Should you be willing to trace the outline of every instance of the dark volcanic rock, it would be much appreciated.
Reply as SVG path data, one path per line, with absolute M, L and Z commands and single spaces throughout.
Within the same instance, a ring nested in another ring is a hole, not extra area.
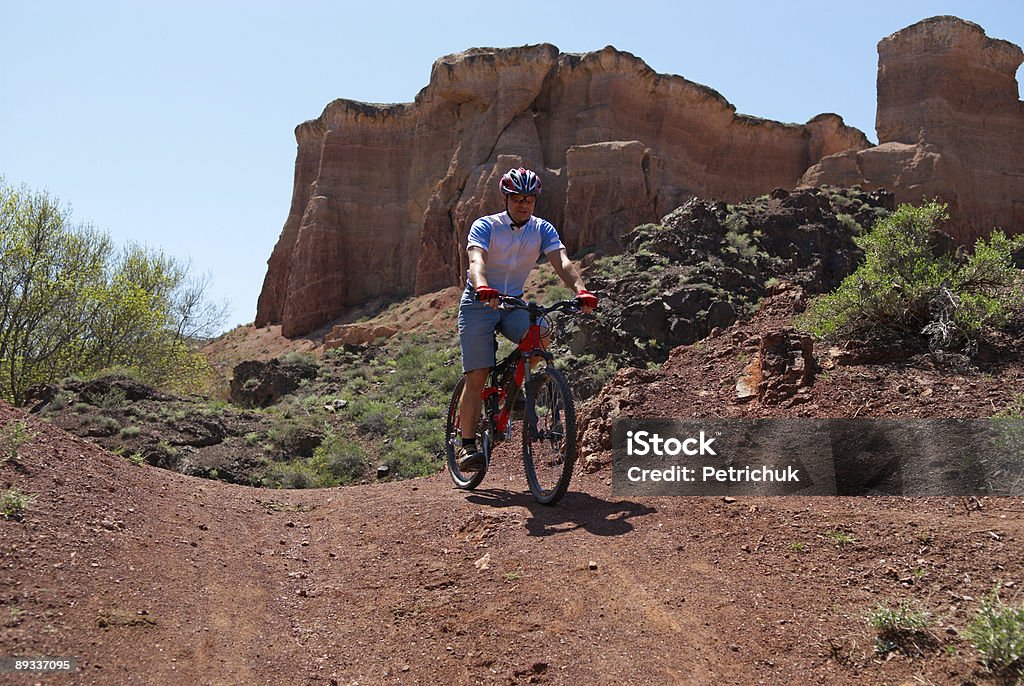
M 576 319 L 565 327 L 567 344 L 574 354 L 614 359 L 617 367 L 663 362 L 673 347 L 703 339 L 715 328 L 724 328 L 749 315 L 777 281 L 793 282 L 810 296 L 831 290 L 856 268 L 862 254 L 852 239 L 893 210 L 893 196 L 886 192 L 821 188 L 790 191 L 779 189 L 750 202 L 736 205 L 693 199 L 663 218 L 662 223 L 641 225 L 626 236 L 626 253 L 598 260 L 588 274 L 588 285 L 601 296 L 601 308 L 593 317 Z
M 311 379 L 316 378 L 318 371 L 314 364 L 285 364 L 275 359 L 268 362 L 260 361 L 250 361 L 242 362 L 234 368 L 230 394 L 231 401 L 240 405 L 252 407 L 266 407 L 296 390 L 303 379 Z

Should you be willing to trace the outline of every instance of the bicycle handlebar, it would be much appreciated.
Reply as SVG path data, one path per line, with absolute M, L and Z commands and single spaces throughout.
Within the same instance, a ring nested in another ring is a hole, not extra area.
M 569 314 L 577 314 L 582 311 L 582 305 L 578 297 L 575 297 L 570 300 L 559 301 L 548 306 L 542 306 L 532 302 L 527 302 L 521 298 L 511 296 L 501 295 L 498 298 L 500 302 L 499 308 L 509 310 L 521 309 L 529 311 L 534 309 L 538 314 L 545 315 L 555 311 L 559 311 Z

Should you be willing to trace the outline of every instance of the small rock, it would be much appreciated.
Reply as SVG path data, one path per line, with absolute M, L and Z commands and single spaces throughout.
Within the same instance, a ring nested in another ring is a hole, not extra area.
M 721 499 L 726 503 L 735 503 L 737 499 L 735 497 L 731 496 L 725 496 Z
M 588 568 L 593 571 L 597 569 L 598 567 L 597 562 L 592 560 L 588 562 Z

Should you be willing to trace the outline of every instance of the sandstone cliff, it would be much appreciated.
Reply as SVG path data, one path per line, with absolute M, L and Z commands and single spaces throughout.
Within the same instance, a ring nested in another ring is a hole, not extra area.
M 943 16 L 925 20 L 883 39 L 878 45 L 878 99 L 876 123 L 879 145 L 866 149 L 844 151 L 828 157 L 810 169 L 801 182 L 803 186 L 860 184 L 867 188 L 883 187 L 893 191 L 898 202 L 918 202 L 937 197 L 949 203 L 952 217 L 948 230 L 964 244 L 998 226 L 1016 234 L 1024 230 L 1024 103 L 1020 102 L 1015 74 L 1024 57 L 1021 48 L 1006 41 L 989 38 L 981 27 L 955 17 Z
M 551 44 L 509 49 L 474 49 L 436 61 L 428 84 L 411 104 L 373 105 L 338 99 L 319 118 L 296 127 L 298 148 L 292 205 L 281 236 L 270 259 L 255 324 L 281 323 L 286 337 L 310 332 L 337 317 L 345 308 L 377 297 L 429 292 L 459 283 L 467 265 L 462 247 L 470 224 L 477 216 L 503 209 L 496 179 L 509 167 L 523 164 L 539 171 L 545 183 L 537 214 L 554 221 L 571 253 L 590 244 L 616 243 L 633 226 L 659 218 L 693 196 L 733 201 L 796 184 L 809 168 L 824 157 L 870 146 L 865 136 L 833 114 L 820 115 L 803 125 L 787 124 L 741 115 L 718 92 L 680 77 L 657 74 L 638 58 L 610 47 L 582 55 L 561 53 Z

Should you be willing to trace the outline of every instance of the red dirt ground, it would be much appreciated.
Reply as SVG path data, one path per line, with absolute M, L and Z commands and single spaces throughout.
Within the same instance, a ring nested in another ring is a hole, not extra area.
M 74 656 L 79 669 L 71 675 L 0 675 L 3 684 L 837 684 L 1009 684 L 984 671 L 963 632 L 985 594 L 1001 581 L 1005 600 L 1021 603 L 1024 501 L 1017 498 L 624 498 L 611 495 L 609 468 L 577 473 L 565 499 L 555 508 L 536 505 L 529 496 L 515 445 L 503 445 L 480 491 L 456 491 L 444 473 L 413 481 L 308 491 L 270 491 L 202 480 L 131 463 L 1 403 L 0 427 L 25 421 L 35 436 L 0 466 L 0 491 L 15 487 L 34 496 L 22 520 L 0 518 L 0 656 Z M 900 365 L 837 367 L 798 404 L 774 409 L 731 400 L 744 342 L 787 312 L 768 308 L 761 319 L 674 354 L 662 372 L 620 372 L 619 411 L 628 416 L 782 416 L 821 412 L 822 416 L 963 415 L 1005 402 L 1021 390 L 1020 362 L 993 372 L 943 372 L 913 359 Z M 932 626 L 917 648 L 880 654 L 864 614 L 880 603 L 894 606 L 905 599 L 932 613 Z

